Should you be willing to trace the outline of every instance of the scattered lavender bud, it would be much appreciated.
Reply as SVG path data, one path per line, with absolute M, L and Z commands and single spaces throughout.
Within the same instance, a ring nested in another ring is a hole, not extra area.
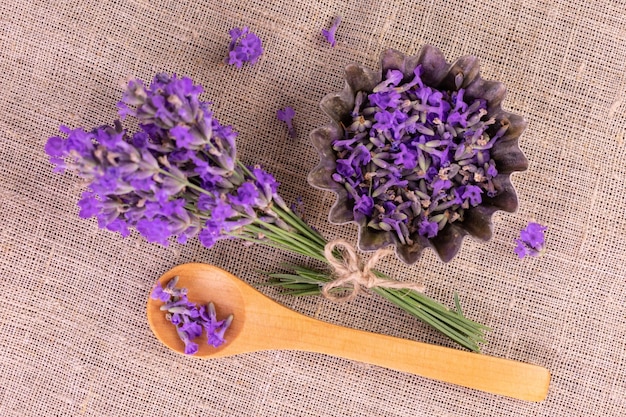
M 335 34 L 341 22 L 341 16 L 336 16 L 331 26 L 328 30 L 324 29 L 323 28 L 321 32 L 325 39 L 330 43 L 331 47 L 334 47 L 336 44 Z
M 527 256 L 536 257 L 542 256 L 545 252 L 545 238 L 544 233 L 547 228 L 538 223 L 530 222 L 525 229 L 521 230 L 520 235 L 520 239 L 515 239 L 516 244 L 515 252 L 518 256 L 521 259 Z
M 283 109 L 279 109 L 277 112 L 277 119 L 286 123 L 288 130 L 290 138 L 296 138 L 297 134 L 295 128 L 293 127 L 292 120 L 295 115 L 295 110 L 290 107 L 286 107 Z
M 225 58 L 225 62 L 230 65 L 235 65 L 240 69 L 246 61 L 252 66 L 256 63 L 263 52 L 262 43 L 259 37 L 249 30 L 247 26 L 242 28 L 234 28 L 229 31 L 231 41 L 228 48 L 229 56 Z
M 223 320 L 218 321 L 214 304 L 210 303 L 206 306 L 199 306 L 187 300 L 187 288 L 178 288 L 174 287 L 179 277 L 177 276 L 168 281 L 164 289 L 158 281 L 154 286 L 150 298 L 164 302 L 160 309 L 166 312 L 166 317 L 176 328 L 178 335 L 185 345 L 184 354 L 193 355 L 198 351 L 199 345 L 193 341 L 202 335 L 203 328 L 207 335 L 207 343 L 212 346 L 218 347 L 225 342 L 224 335 L 232 322 L 233 318 L 232 314 Z

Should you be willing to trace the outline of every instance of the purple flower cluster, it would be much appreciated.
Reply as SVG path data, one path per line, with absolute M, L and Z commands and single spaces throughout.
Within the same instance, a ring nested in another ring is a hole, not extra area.
M 484 196 L 493 197 L 497 193 L 493 181 L 498 172 L 490 151 L 496 141 L 504 135 L 509 125 L 498 125 L 493 118 L 487 119 L 487 105 L 484 99 L 466 100 L 464 88 L 448 91 L 440 91 L 424 84 L 421 78 L 422 68 L 418 66 L 408 81 L 399 70 L 387 70 L 386 77 L 369 94 L 362 91 L 357 92 L 351 123 L 346 124 L 344 137 L 332 143 L 337 156 L 336 171 L 331 178 L 344 185 L 352 202 L 355 221 L 366 220 L 369 228 L 395 233 L 402 244 L 410 244 L 419 236 L 433 239 L 447 223 L 463 220 L 465 210 L 480 204 Z
M 530 222 L 525 229 L 520 232 L 520 239 L 515 239 L 516 245 L 515 252 L 518 256 L 521 259 L 527 256 L 534 257 L 540 257 L 545 251 L 545 238 L 544 233 L 547 228 L 546 227 L 534 222 Z
M 235 132 L 228 126 L 222 126 L 209 109 L 209 103 L 199 99 L 203 87 L 193 84 L 192 79 L 158 74 L 148 88 L 141 80 L 131 81 L 118 105 L 120 118 L 136 118 L 140 130 L 131 135 L 118 120 L 111 126 L 101 126 L 90 131 L 60 127 L 67 138 L 51 137 L 44 148 L 59 172 L 69 169 L 88 181 L 89 185 L 78 204 L 82 218 L 96 216 L 99 226 L 128 236 L 132 226 L 149 241 L 167 245 L 169 237 L 176 236 L 181 244 L 198 234 L 202 243 L 210 247 L 219 239 L 224 238 L 264 214 L 273 201 L 285 205 L 276 194 L 277 184 L 273 177 L 258 167 L 249 169 L 241 166 L 236 160 Z
M 192 341 L 201 336 L 204 328 L 207 336 L 207 344 L 217 348 L 225 342 L 224 335 L 232 322 L 233 318 L 232 314 L 225 319 L 218 321 L 213 303 L 198 306 L 187 299 L 187 288 L 176 288 L 178 277 L 176 276 L 167 282 L 164 288 L 160 283 L 155 284 L 151 294 L 152 299 L 159 300 L 164 303 L 159 309 L 166 312 L 166 317 L 176 328 L 178 335 L 185 345 L 184 353 L 190 355 L 195 354 L 200 346 Z
M 228 50 L 230 55 L 225 60 L 226 63 L 230 65 L 235 65 L 240 69 L 246 61 L 252 66 L 256 63 L 263 52 L 262 44 L 260 38 L 255 34 L 249 31 L 248 27 L 244 27 L 242 28 L 232 28 L 229 32 L 231 39 Z
M 282 199 L 277 193 L 278 183 L 273 176 L 257 166 L 245 169 L 243 181 L 237 181 L 232 188 L 222 189 L 214 193 L 201 195 L 198 201 L 198 208 L 202 217 L 206 218 L 205 226 L 198 236 L 201 243 L 205 246 L 210 248 L 220 239 L 229 238 L 238 233 L 246 226 L 251 224 L 258 220 L 265 223 L 274 224 L 280 227 L 288 228 L 272 209 L 274 203 L 287 210 L 287 207 Z

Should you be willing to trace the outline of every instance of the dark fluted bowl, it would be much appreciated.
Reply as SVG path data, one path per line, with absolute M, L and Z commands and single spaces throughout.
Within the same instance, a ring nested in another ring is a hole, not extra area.
M 527 170 L 528 162 L 518 145 L 518 140 L 527 124 L 523 117 L 503 110 L 501 106 L 506 94 L 505 86 L 500 82 L 481 79 L 478 58 L 465 55 L 452 64 L 448 63 L 440 50 L 434 46 L 426 45 L 414 56 L 406 56 L 399 51 L 388 49 L 381 54 L 381 69 L 376 72 L 358 64 L 350 64 L 345 69 L 345 86 L 342 91 L 326 95 L 320 102 L 321 109 L 332 119 L 331 123 L 311 132 L 310 138 L 320 157 L 320 163 L 308 174 L 308 181 L 315 188 L 334 192 L 337 198 L 329 213 L 329 221 L 334 224 L 357 223 L 359 232 L 358 247 L 364 251 L 372 251 L 390 245 L 395 245 L 397 256 L 406 263 L 411 264 L 417 261 L 425 247 L 431 247 L 445 263 L 449 261 L 459 252 L 465 235 L 469 235 L 479 241 L 488 241 L 493 235 L 492 215 L 496 211 L 515 212 L 518 206 L 517 194 L 510 181 L 510 173 Z M 464 220 L 448 224 L 433 238 L 429 239 L 416 235 L 411 245 L 401 244 L 395 233 L 370 229 L 366 224 L 367 220 L 355 221 L 351 204 L 344 186 L 334 181 L 331 176 L 336 170 L 336 155 L 332 148 L 332 141 L 344 135 L 342 125 L 351 122 L 351 112 L 354 106 L 355 95 L 358 91 L 371 92 L 376 85 L 381 82 L 383 73 L 390 69 L 400 70 L 407 79 L 411 77 L 415 68 L 421 64 L 423 68 L 422 81 L 430 87 L 445 90 L 465 89 L 465 97 L 469 99 L 483 98 L 487 103 L 487 116 L 509 126 L 504 136 L 497 141 L 491 150 L 491 156 L 496 163 L 498 175 L 492 179 L 498 194 L 494 197 L 484 196 L 481 204 L 466 210 Z M 462 84 L 456 86 L 462 76 Z

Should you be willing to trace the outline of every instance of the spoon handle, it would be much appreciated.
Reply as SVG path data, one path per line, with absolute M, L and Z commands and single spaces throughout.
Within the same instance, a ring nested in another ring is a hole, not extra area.
M 320 321 L 286 309 L 275 317 L 277 326 L 271 330 L 273 349 L 301 350 L 321 353 L 380 366 L 491 393 L 529 401 L 541 401 L 546 398 L 551 375 L 548 370 L 536 365 L 500 358 L 378 334 L 343 327 Z

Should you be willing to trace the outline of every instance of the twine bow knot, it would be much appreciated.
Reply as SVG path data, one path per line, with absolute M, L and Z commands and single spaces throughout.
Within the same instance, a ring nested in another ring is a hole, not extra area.
M 334 271 L 335 279 L 327 283 L 322 287 L 321 292 L 324 297 L 332 301 L 349 301 L 354 299 L 365 289 L 376 287 L 402 289 L 414 290 L 418 292 L 424 292 L 425 288 L 422 284 L 414 283 L 406 283 L 388 279 L 379 278 L 372 270 L 378 261 L 388 255 L 394 252 L 390 249 L 378 249 L 364 265 L 353 246 L 343 239 L 336 239 L 326 244 L 324 250 L 324 256 Z M 331 290 L 341 287 L 346 288 L 348 294 L 342 296 L 338 296 L 331 293 Z M 336 258 L 333 252 L 338 247 L 343 247 L 342 259 Z

